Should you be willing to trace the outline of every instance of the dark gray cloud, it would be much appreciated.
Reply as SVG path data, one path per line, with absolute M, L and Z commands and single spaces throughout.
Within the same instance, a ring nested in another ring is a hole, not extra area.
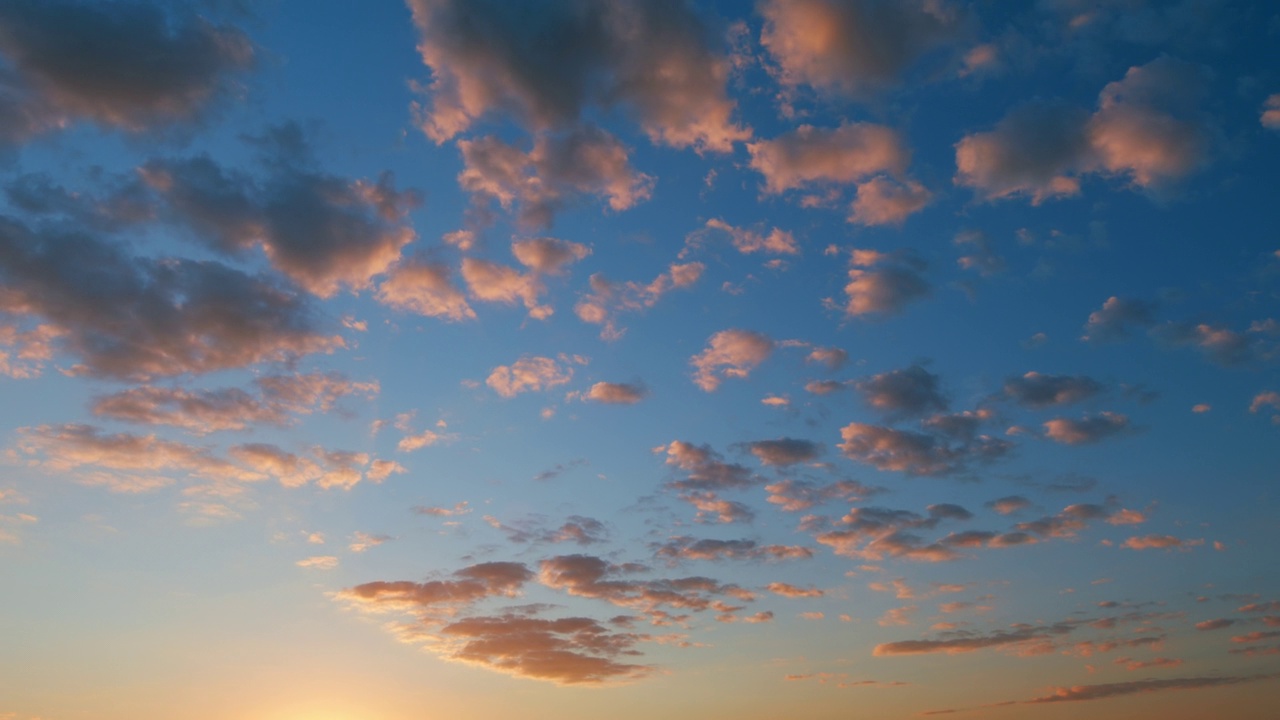
M 1105 388 L 1101 383 L 1087 376 L 1049 375 L 1031 371 L 1020 377 L 1011 377 L 1005 380 L 1004 393 L 1018 403 L 1034 408 L 1040 408 L 1071 403 L 1086 399 L 1102 392 Z
M 216 100 L 232 89 L 234 76 L 254 64 L 254 49 L 248 38 L 235 27 L 214 24 L 187 8 L 126 0 L 107 4 L 74 0 L 7 0 L 0 4 L 0 52 L 11 67 L 0 74 L 0 138 L 13 142 L 83 119 L 136 132 L 195 119 Z
M 38 318 L 60 330 L 59 346 L 79 358 L 74 373 L 117 378 L 143 379 L 240 367 L 266 361 L 282 361 L 345 346 L 341 337 L 323 332 L 320 321 L 307 301 L 268 277 L 250 275 L 216 262 L 129 256 L 122 247 L 90 234 L 28 227 L 15 219 L 0 217 L 0 312 Z
M 765 440 L 746 443 L 745 447 L 765 465 L 776 466 L 787 466 L 811 461 L 817 458 L 821 453 L 822 445 L 807 440 L 791 438 L 780 438 L 775 440 Z
M 1092 342 L 1117 340 L 1125 338 L 1134 327 L 1143 327 L 1153 325 L 1154 321 L 1155 304 L 1143 300 L 1113 296 L 1105 301 L 1101 309 L 1090 314 L 1081 339 Z
M 917 364 L 906 368 L 876 375 L 856 382 L 855 386 L 863 395 L 868 404 L 892 417 L 905 417 L 918 416 L 934 411 L 945 411 L 949 403 L 940 388 L 940 378 Z

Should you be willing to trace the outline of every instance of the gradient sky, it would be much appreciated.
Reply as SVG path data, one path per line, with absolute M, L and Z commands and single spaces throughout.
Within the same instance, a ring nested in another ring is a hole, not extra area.
M 0 0 L 0 720 L 289 720 L 771 718 L 1275 719 L 1280 707 L 1280 14 L 1274 2 L 843 0 L 378 0 L 174 1 Z

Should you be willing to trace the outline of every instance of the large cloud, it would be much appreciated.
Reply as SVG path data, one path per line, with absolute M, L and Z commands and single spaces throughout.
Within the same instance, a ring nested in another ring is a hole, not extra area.
M 157 4 L 130 0 L 106 4 L 68 0 L 13 0 L 0 4 L 0 51 L 10 67 L 0 74 L 0 140 L 12 142 L 83 119 L 136 132 L 196 119 L 218 98 L 232 89 L 233 76 L 254 64 L 254 48 L 246 36 L 234 27 L 214 24 L 176 5 L 170 13 Z
M 724 93 L 729 67 L 706 24 L 682 0 L 599 2 L 564 0 L 528 5 L 485 0 L 410 0 L 414 21 L 421 35 L 418 49 L 433 75 L 427 104 L 419 109 L 422 128 L 435 142 L 446 142 L 490 113 L 504 113 L 536 131 L 573 124 L 589 111 L 619 107 L 633 114 L 654 143 L 724 152 L 750 133 L 731 119 L 736 105 Z
M 1191 173 L 1207 160 L 1210 132 L 1205 121 L 1197 113 L 1196 105 L 1204 83 L 1203 71 L 1194 66 L 1163 56 L 1144 65 L 1131 67 L 1123 79 L 1107 84 L 1099 95 L 1098 108 L 1094 113 L 1061 103 L 1035 100 L 1011 111 L 993 130 L 964 136 L 956 145 L 957 184 L 972 187 L 989 200 L 1020 195 L 1030 196 L 1034 204 L 1055 197 L 1079 194 L 1081 177 L 1094 172 L 1128 178 L 1135 186 L 1157 190 Z
M 759 7 L 765 22 L 760 41 L 778 65 L 780 82 L 787 86 L 806 85 L 824 91 L 862 98 L 891 86 L 927 52 L 956 38 L 962 26 L 958 14 L 944 3 L 915 0 L 887 2 L 880 0 L 768 0 Z
M 0 313 L 38 318 L 58 331 L 57 345 L 80 358 L 73 373 L 119 378 L 142 379 L 235 368 L 266 361 L 281 361 L 345 346 L 341 337 L 321 332 L 318 318 L 305 300 L 267 278 L 249 275 L 216 262 L 134 257 L 112 243 L 87 234 L 32 229 L 12 219 L 0 218 Z
M 170 217 L 190 227 L 212 247 L 233 255 L 260 246 L 274 267 L 317 296 L 328 297 L 345 287 L 356 291 L 368 287 L 372 278 L 387 271 L 400 257 L 401 249 L 416 237 L 405 215 L 421 201 L 414 191 L 396 191 L 391 174 L 385 174 L 375 182 L 351 181 L 313 169 L 309 149 L 298 125 L 288 124 L 273 128 L 255 142 L 263 152 L 266 175 L 260 180 L 242 172 L 225 169 L 207 155 L 181 160 L 152 161 L 141 169 L 142 178 L 164 199 Z

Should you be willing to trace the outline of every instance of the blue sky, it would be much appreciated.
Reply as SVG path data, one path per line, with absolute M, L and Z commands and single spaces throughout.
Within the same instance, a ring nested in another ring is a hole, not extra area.
M 7 579 L 0 616 L 0 719 L 223 717 L 358 720 L 422 717 L 843 717 L 1053 717 L 1272 718 L 1280 666 L 1280 582 L 1273 570 L 1280 421 L 1280 246 L 1273 209 L 1280 147 L 1280 15 L 1266 3 L 1049 0 L 1010 7 L 958 2 L 626 0 L 199 3 L 0 0 L 0 564 Z

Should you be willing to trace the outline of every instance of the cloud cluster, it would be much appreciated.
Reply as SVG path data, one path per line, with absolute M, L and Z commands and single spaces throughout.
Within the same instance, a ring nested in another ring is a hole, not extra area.
M 630 166 L 628 149 L 612 135 L 591 125 L 566 132 L 539 136 L 529 151 L 525 152 L 492 136 L 458 142 L 464 166 L 458 177 L 459 185 L 478 199 L 485 198 L 497 202 L 505 211 L 517 207 L 520 221 L 527 226 L 544 227 L 551 225 L 557 212 L 586 196 L 598 196 L 614 211 L 627 210 L 651 197 L 655 181 L 653 177 L 636 171 Z
M 321 332 L 320 322 L 308 301 L 267 277 L 251 275 L 214 261 L 136 257 L 121 246 L 86 232 L 65 232 L 48 228 L 33 229 L 12 218 L 0 217 L 0 277 L 5 287 L 0 296 L 0 314 L 37 319 L 57 331 L 56 347 L 76 355 L 81 361 L 70 369 L 75 374 L 138 380 L 235 368 L 259 363 L 294 359 L 311 353 L 329 352 L 346 345 L 340 336 Z
M 238 388 L 226 388 L 214 390 L 192 390 L 155 386 L 142 386 L 95 398 L 90 409 L 95 415 L 138 424 L 174 426 L 194 434 L 243 429 L 249 425 L 264 423 L 282 426 L 289 424 L 294 416 L 330 411 L 341 398 L 354 395 L 373 396 L 380 390 L 377 382 L 354 382 L 337 372 L 282 375 L 268 375 L 256 378 L 257 396 Z
M 606 340 L 618 340 L 625 332 L 625 328 L 621 328 L 616 324 L 615 315 L 621 312 L 633 312 L 654 306 L 669 290 L 690 288 L 700 279 L 706 267 L 702 262 L 685 263 L 673 263 L 662 273 L 649 283 L 630 281 L 622 283 L 611 281 L 600 273 L 593 273 L 589 279 L 590 293 L 581 298 L 574 309 L 578 317 L 585 322 L 602 326 L 601 337 Z
M 730 329 L 715 333 L 709 338 L 707 348 L 691 358 L 690 362 L 695 368 L 694 381 L 703 391 L 712 392 L 718 388 L 723 378 L 745 378 L 757 366 L 770 356 L 775 346 L 774 341 L 763 334 L 746 330 Z
M 375 182 L 345 179 L 314 169 L 306 139 L 297 124 L 287 124 L 269 129 L 264 136 L 253 140 L 263 155 L 265 175 L 260 179 L 241 171 L 225 168 L 206 155 L 176 160 L 155 160 L 140 169 L 142 179 L 162 199 L 167 217 L 192 230 L 212 248 L 233 257 L 259 246 L 274 267 L 314 295 L 328 298 L 344 288 L 356 291 L 368 288 L 373 277 L 385 273 L 400 257 L 402 248 L 416 237 L 406 215 L 421 202 L 417 192 L 396 190 L 392 175 L 385 173 Z
M 1097 110 L 1091 113 L 1064 103 L 1036 100 L 1010 111 L 991 131 L 967 135 L 956 144 L 957 184 L 972 187 L 988 200 L 1023 195 L 1038 203 L 1052 198 L 1079 194 L 1081 177 L 1095 172 L 1128 178 L 1135 186 L 1157 190 L 1191 173 L 1207 160 L 1210 132 L 1195 107 L 1204 86 L 1204 72 L 1198 67 L 1163 56 L 1141 66 L 1130 67 L 1123 79 L 1108 84 L 1100 93 Z
M 533 8 L 486 0 L 410 0 L 413 18 L 420 34 L 419 52 L 432 73 L 427 104 L 418 108 L 422 130 L 437 143 L 449 140 L 489 114 L 501 113 L 536 131 L 574 125 L 591 110 L 619 108 L 633 115 L 654 143 L 722 152 L 751 134 L 732 120 L 736 104 L 724 92 L 730 67 L 709 28 L 685 1 L 665 0 L 657 3 L 634 0 L 601 4 L 572 0 L 555 0 Z
M 524 392 L 541 391 L 568 383 L 573 378 L 573 368 L 568 365 L 563 365 L 551 358 L 535 356 L 521 357 L 510 366 L 497 366 L 486 379 L 486 384 L 501 396 L 508 399 Z
M 921 274 L 925 266 L 923 262 L 907 255 L 892 255 L 866 250 L 856 250 L 852 253 L 851 266 L 848 272 L 849 280 L 844 289 L 848 299 L 843 309 L 848 316 L 858 316 L 876 314 L 895 314 L 902 311 L 908 303 L 926 296 L 930 293 L 930 285 Z

